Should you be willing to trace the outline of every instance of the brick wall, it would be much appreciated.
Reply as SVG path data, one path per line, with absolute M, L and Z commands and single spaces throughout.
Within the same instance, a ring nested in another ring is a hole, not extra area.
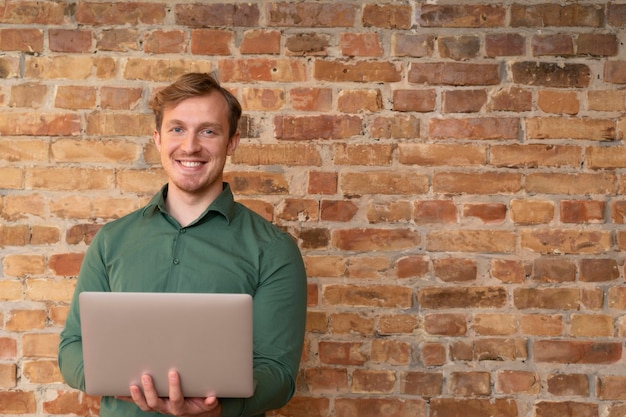
M 624 1 L 501 2 L 329 1 L 204 2 L 3 1 L 0 13 L 0 415 L 95 415 L 99 400 L 66 388 L 57 369 L 56 347 L 83 253 L 101 225 L 143 205 L 165 180 L 150 138 L 154 123 L 146 104 L 152 91 L 187 71 L 215 71 L 244 103 L 243 142 L 226 169 L 238 199 L 292 233 L 303 251 L 309 276 L 308 332 L 296 397 L 275 416 L 312 417 L 414 416 L 419 417 L 551 417 L 555 416 L 624 417 L 626 394 L 626 293 L 624 259 L 626 244 L 626 48 L 626 5 Z

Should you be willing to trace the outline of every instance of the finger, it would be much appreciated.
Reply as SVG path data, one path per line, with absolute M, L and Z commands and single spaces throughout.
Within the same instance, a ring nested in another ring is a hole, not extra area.
M 180 414 L 185 412 L 185 399 L 182 393 L 179 374 L 175 371 L 171 371 L 168 373 L 169 395 L 169 405 L 171 410 L 175 414 Z
M 143 396 L 145 397 L 145 401 L 150 408 L 155 410 L 159 409 L 160 400 L 157 393 L 152 379 L 149 375 L 145 374 L 141 378 L 143 389 Z
M 134 385 L 130 387 L 130 392 L 132 401 L 143 411 L 150 411 L 150 408 L 146 402 L 145 398 L 141 390 L 138 386 Z

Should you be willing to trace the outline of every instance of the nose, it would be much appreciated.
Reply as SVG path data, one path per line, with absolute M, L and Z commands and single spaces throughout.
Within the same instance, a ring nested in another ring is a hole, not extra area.
M 198 137 L 195 133 L 191 132 L 187 135 L 186 135 L 181 144 L 180 147 L 185 153 L 192 154 L 201 150 L 200 141 Z

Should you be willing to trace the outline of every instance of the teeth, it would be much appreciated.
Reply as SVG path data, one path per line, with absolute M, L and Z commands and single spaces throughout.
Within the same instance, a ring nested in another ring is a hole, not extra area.
M 201 162 L 191 161 L 180 161 L 181 165 L 182 165 L 185 167 L 197 167 L 199 166 L 203 164 Z

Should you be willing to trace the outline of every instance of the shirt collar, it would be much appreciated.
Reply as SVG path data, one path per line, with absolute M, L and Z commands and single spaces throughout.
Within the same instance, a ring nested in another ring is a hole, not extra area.
M 201 222 L 212 212 L 221 214 L 226 220 L 228 224 L 230 224 L 235 214 L 235 203 L 233 194 L 229 184 L 227 182 L 223 182 L 223 190 L 218 196 L 192 225 Z M 145 217 L 150 216 L 159 211 L 167 214 L 165 203 L 168 190 L 168 184 L 165 184 L 157 194 L 155 194 L 143 210 L 143 216 Z

